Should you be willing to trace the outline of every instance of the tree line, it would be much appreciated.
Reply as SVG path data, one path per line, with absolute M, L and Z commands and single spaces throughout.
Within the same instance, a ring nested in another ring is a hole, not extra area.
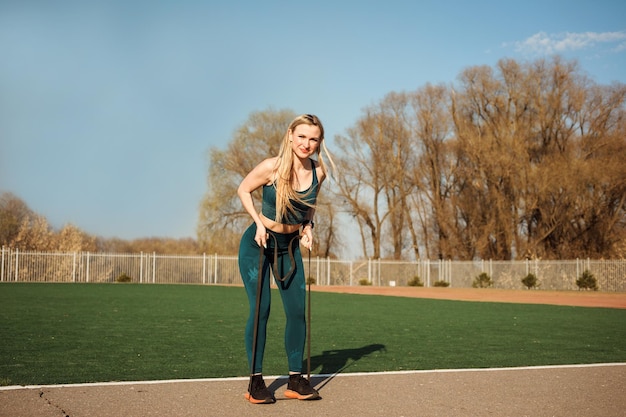
M 401 259 L 492 259 L 503 260 L 532 258 L 555 259 L 624 257 L 626 250 L 626 129 L 625 109 L 626 89 L 625 84 L 598 85 L 583 74 L 576 61 L 565 61 L 558 56 L 527 63 L 504 58 L 493 68 L 486 66 L 469 67 L 460 73 L 457 85 L 426 85 L 414 91 L 393 92 L 363 110 L 362 116 L 342 135 L 335 136 L 333 144 L 338 170 L 324 187 L 316 217 L 317 255 L 336 256 L 347 243 L 343 232 L 358 233 L 362 257 Z M 235 190 L 240 180 L 259 161 L 277 153 L 283 131 L 295 114 L 289 110 L 255 112 L 236 131 L 226 149 L 211 148 L 209 152 L 208 190 L 201 205 L 197 232 L 199 245 L 216 252 L 235 253 L 240 234 L 250 221 L 237 200 Z M 348 226 L 339 220 L 348 217 Z
M 171 254 L 200 254 L 197 241 L 191 238 L 177 239 L 157 237 L 151 237 L 128 240 L 116 238 L 107 238 L 91 235 L 72 224 L 67 224 L 59 229 L 52 228 L 46 217 L 32 210 L 21 198 L 10 192 L 2 192 L 0 196 L 0 246 L 25 251 L 60 252 L 99 252 L 122 253 L 149 253 L 153 252 Z
M 314 256 L 339 257 L 347 246 L 357 245 L 362 258 L 414 259 L 495 260 L 525 259 L 622 258 L 626 255 L 626 88 L 624 84 L 599 85 L 588 78 L 575 62 L 556 57 L 528 62 L 504 59 L 493 66 L 474 66 L 461 71 L 455 84 L 425 85 L 413 91 L 391 92 L 377 102 L 364 108 L 358 120 L 329 144 L 338 168 L 324 184 L 316 213 Z M 200 205 L 196 239 L 144 238 L 132 240 L 110 239 L 89 235 L 70 223 L 55 231 L 44 217 L 32 211 L 20 198 L 10 193 L 0 194 L 0 245 L 26 250 L 55 251 L 78 251 L 236 254 L 240 236 L 251 221 L 238 199 L 235 190 L 244 176 L 261 160 L 277 154 L 285 128 L 297 114 L 291 110 L 270 109 L 251 113 L 246 121 L 236 129 L 226 147 L 208 149 L 207 190 Z

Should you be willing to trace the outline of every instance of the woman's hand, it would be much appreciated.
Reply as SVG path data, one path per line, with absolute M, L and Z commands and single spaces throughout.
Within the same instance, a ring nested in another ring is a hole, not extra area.
M 302 245 L 310 251 L 312 250 L 313 241 L 313 237 L 312 228 L 309 226 L 305 226 L 303 229 L 301 240 Z
M 262 222 L 260 222 L 260 221 L 256 223 L 256 231 L 254 240 L 260 247 L 267 248 L 267 241 L 268 235 L 265 227 Z

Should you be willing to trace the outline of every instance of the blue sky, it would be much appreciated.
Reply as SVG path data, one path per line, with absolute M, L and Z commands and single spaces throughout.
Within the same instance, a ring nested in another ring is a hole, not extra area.
M 626 82 L 626 3 L 611 1 L 396 1 L 322 1 L 313 2 L 265 1 L 118 0 L 94 1 L 0 0 L 0 190 L 13 192 L 58 229 L 69 222 L 92 234 L 127 239 L 146 237 L 195 237 L 199 202 L 206 189 L 207 152 L 210 147 L 224 147 L 251 112 L 272 108 L 319 115 L 324 123 L 332 152 L 332 137 L 354 124 L 363 109 L 392 91 L 414 90 L 428 83 L 454 83 L 461 70 L 474 65 L 495 65 L 500 58 L 532 60 L 556 53 L 579 60 L 580 66 L 596 83 Z

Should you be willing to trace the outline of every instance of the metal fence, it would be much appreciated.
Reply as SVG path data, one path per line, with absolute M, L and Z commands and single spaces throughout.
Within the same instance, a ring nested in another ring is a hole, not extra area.
M 626 260 L 497 261 L 475 261 L 423 260 L 410 262 L 378 260 L 349 261 L 324 258 L 312 258 L 309 271 L 307 258 L 304 259 L 306 272 L 319 285 L 349 286 L 358 285 L 393 286 L 406 286 L 417 277 L 426 288 L 445 283 L 452 287 L 471 287 L 479 274 L 486 273 L 492 279 L 492 288 L 513 289 L 525 288 L 520 280 L 532 272 L 538 279 L 538 290 L 577 290 L 576 281 L 586 269 L 597 279 L 599 290 L 609 292 L 626 292 Z M 0 282 L 115 282 L 124 275 L 138 283 L 229 284 L 241 284 L 236 256 L 202 255 L 162 255 L 154 253 L 125 254 L 80 252 L 70 253 L 44 252 L 23 252 L 16 249 L 1 248 Z

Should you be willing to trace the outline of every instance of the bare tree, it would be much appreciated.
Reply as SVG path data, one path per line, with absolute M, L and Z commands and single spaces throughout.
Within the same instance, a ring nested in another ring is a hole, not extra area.
M 567 62 L 556 57 L 551 61 L 540 60 L 523 66 L 512 60 L 499 61 L 496 72 L 487 67 L 469 68 L 461 74 L 461 89 L 453 101 L 452 114 L 457 137 L 460 166 L 456 209 L 464 227 L 459 230 L 462 240 L 471 244 L 464 256 L 499 259 L 527 256 L 554 258 L 609 255 L 623 237 L 624 211 L 624 163 L 624 116 L 625 90 L 623 84 L 600 88 L 578 73 L 577 62 Z
M 367 245 L 370 241 L 374 257 L 380 257 L 380 232 L 382 221 L 379 211 L 379 201 L 382 191 L 382 181 L 376 175 L 376 171 L 373 160 L 370 164 L 370 156 L 371 146 L 364 146 L 367 142 L 361 139 L 363 135 L 358 127 L 348 129 L 347 137 L 339 135 L 334 139 L 342 154 L 336 161 L 342 175 L 338 177 L 337 186 L 338 199 L 342 199 L 343 205 L 351 216 L 356 220 L 361 238 L 363 256 L 368 257 L 368 250 Z
M 66 224 L 55 236 L 56 240 L 55 249 L 64 252 L 78 252 L 87 251 L 92 252 L 96 250 L 96 238 L 88 234 L 72 224 Z
M 410 206 L 416 215 L 414 220 L 408 223 L 416 258 L 420 258 L 419 247 L 423 245 L 426 256 L 434 256 L 438 258 L 452 258 L 458 248 L 453 243 L 456 228 L 454 212 L 451 205 L 452 193 L 455 179 L 454 170 L 456 163 L 450 150 L 451 128 L 448 106 L 448 89 L 442 85 L 436 86 L 428 85 L 412 93 L 410 99 L 412 114 L 411 123 L 413 146 L 418 159 L 409 175 L 417 190 L 411 194 Z M 419 235 L 416 230 L 422 231 Z M 414 221 L 418 226 L 414 227 Z
M 519 139 L 519 126 L 511 122 L 517 118 L 520 107 L 516 102 L 516 96 L 507 88 L 505 79 L 496 77 L 492 69 L 488 67 L 475 67 L 465 70 L 460 76 L 461 88 L 453 103 L 452 112 L 457 140 L 457 149 L 462 168 L 458 173 L 458 202 L 456 208 L 462 219 L 459 230 L 460 241 L 465 242 L 465 256 L 469 258 L 476 256 L 486 259 L 510 259 L 513 252 L 517 219 L 517 193 L 519 181 L 518 176 L 522 170 L 524 150 L 523 145 Z
M 385 226 L 390 230 L 391 253 L 394 258 L 401 259 L 404 247 L 403 239 L 407 221 L 408 205 L 407 200 L 413 184 L 407 180 L 406 174 L 411 163 L 410 138 L 406 116 L 408 98 L 405 93 L 390 93 L 377 105 L 367 108 L 362 117 L 353 128 L 348 129 L 348 137 L 338 136 L 336 140 L 340 150 L 339 166 L 342 174 L 338 181 L 338 198 L 342 200 L 347 211 L 357 222 L 361 236 L 363 255 L 368 257 L 381 258 Z
M 0 246 L 10 245 L 16 238 L 20 230 L 21 225 L 28 219 L 34 216 L 34 214 L 24 201 L 13 194 L 8 192 L 3 192 L 0 196 Z
M 528 141 L 528 152 L 530 160 L 529 177 L 532 181 L 525 196 L 526 211 L 523 215 L 529 254 L 545 258 L 592 257 L 612 256 L 617 242 L 624 238 L 624 197 L 626 191 L 624 187 L 625 129 L 624 107 L 626 92 L 625 85 L 599 86 L 580 75 L 576 62 L 565 62 L 556 56 L 550 63 L 536 61 L 528 70 L 536 88 L 529 89 L 531 100 L 529 104 L 536 121 Z
M 56 250 L 56 243 L 54 237 L 54 232 L 52 228 L 45 217 L 40 215 L 35 214 L 24 219 L 15 238 L 10 242 L 9 246 L 27 251 L 52 251 Z
M 595 85 L 585 89 L 585 99 L 581 106 L 576 125 L 579 132 L 571 159 L 570 170 L 572 174 L 570 181 L 573 193 L 569 221 L 564 223 L 564 234 L 568 242 L 569 256 L 574 257 L 616 255 L 619 242 L 626 238 L 626 167 L 624 163 L 626 156 L 626 114 L 623 107 L 626 102 L 626 86 L 622 85 L 607 86 L 603 87 Z M 564 256 L 556 252 L 556 256 Z

